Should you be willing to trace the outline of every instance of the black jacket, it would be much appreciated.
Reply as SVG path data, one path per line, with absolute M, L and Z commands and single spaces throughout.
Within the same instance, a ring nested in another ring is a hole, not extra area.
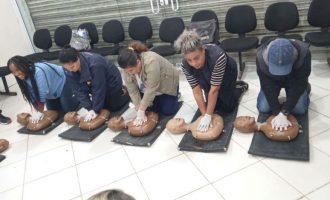
M 256 59 L 257 73 L 259 77 L 260 81 L 261 88 L 264 92 L 267 100 L 269 104 L 273 115 L 277 115 L 281 110 L 282 108 L 278 100 L 278 98 L 281 88 L 285 88 L 286 92 L 286 101 L 284 105 L 283 104 L 283 109 L 290 113 L 295 106 L 301 96 L 305 91 L 307 87 L 308 83 L 308 78 L 310 74 L 311 70 L 311 54 L 309 50 L 309 45 L 303 42 L 296 40 L 290 40 L 298 52 L 298 56 L 296 61 L 293 66 L 292 70 L 289 75 L 283 76 L 278 76 L 270 74 L 269 69 L 263 58 L 262 54 L 265 49 L 269 43 L 262 46 L 257 49 L 257 55 Z
M 81 66 L 80 72 L 68 72 L 67 75 L 69 81 L 72 87 L 74 94 L 80 103 L 80 105 L 88 110 L 92 109 L 97 113 L 104 107 L 105 101 L 107 95 L 115 94 L 117 92 L 122 89 L 122 81 L 120 73 L 117 67 L 109 60 L 101 56 L 101 55 L 84 52 L 79 55 Z M 90 94 L 92 95 L 90 99 Z

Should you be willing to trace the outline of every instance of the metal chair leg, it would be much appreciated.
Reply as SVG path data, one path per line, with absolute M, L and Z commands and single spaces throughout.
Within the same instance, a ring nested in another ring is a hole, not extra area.
M 242 52 L 238 52 L 239 64 L 239 68 L 240 70 L 238 76 L 238 80 L 241 80 L 245 67 L 245 62 L 242 61 Z
M 10 92 L 9 89 L 7 82 L 5 77 L 1 77 L 2 79 L 5 90 L 5 92 L 1 91 L 0 90 L 0 95 L 4 95 L 15 96 L 18 94 L 15 92 Z

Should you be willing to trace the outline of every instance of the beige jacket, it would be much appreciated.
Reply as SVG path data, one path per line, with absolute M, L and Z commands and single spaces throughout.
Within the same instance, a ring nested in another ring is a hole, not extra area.
M 151 51 L 141 53 L 142 68 L 140 74 L 141 80 L 145 86 L 144 95 L 142 99 L 138 88 L 138 84 L 135 75 L 131 75 L 125 72 L 124 73 L 124 80 L 133 103 L 137 107 L 141 104 L 147 107 L 151 106 L 155 97 L 157 92 L 170 95 L 176 96 L 179 83 L 179 71 L 166 59 L 156 53 Z

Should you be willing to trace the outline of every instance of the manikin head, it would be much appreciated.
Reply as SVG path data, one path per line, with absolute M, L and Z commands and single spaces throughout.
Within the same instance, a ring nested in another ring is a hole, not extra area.
M 9 144 L 9 142 L 8 141 L 4 139 L 0 139 L 0 153 L 4 151 L 8 148 Z
M 253 132 L 258 129 L 257 126 L 256 122 L 254 117 L 246 116 L 240 116 L 236 118 L 234 122 L 234 127 L 239 131 L 243 133 L 248 133 Z
M 187 124 L 186 124 L 184 119 L 182 118 L 172 118 L 171 121 L 170 119 L 166 125 L 166 129 L 170 131 L 171 133 L 175 134 L 179 134 L 184 132 L 187 131 Z
M 201 115 L 197 120 L 190 124 L 188 124 L 181 118 L 174 118 L 169 121 L 166 126 L 167 130 L 172 133 L 175 134 L 183 133 L 188 130 L 192 132 L 192 136 L 198 140 L 207 141 L 209 141 L 214 140 L 218 138 L 222 132 L 224 127 L 224 123 L 222 117 L 216 114 L 212 114 L 212 127 L 211 127 L 205 132 L 196 131 L 202 117 Z

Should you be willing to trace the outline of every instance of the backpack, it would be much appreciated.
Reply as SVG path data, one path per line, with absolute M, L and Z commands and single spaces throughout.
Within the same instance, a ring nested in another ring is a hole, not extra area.
M 70 42 L 70 46 L 74 48 L 79 51 L 80 50 L 90 50 L 91 48 L 90 42 L 90 38 L 87 30 L 85 29 L 80 29 L 76 30 L 72 30 L 72 36 Z
M 190 27 L 191 30 L 195 30 L 199 35 L 201 38 L 202 43 L 205 44 L 212 43 L 214 40 L 214 36 L 216 29 L 216 23 L 215 19 L 211 19 L 211 20 L 191 22 Z

